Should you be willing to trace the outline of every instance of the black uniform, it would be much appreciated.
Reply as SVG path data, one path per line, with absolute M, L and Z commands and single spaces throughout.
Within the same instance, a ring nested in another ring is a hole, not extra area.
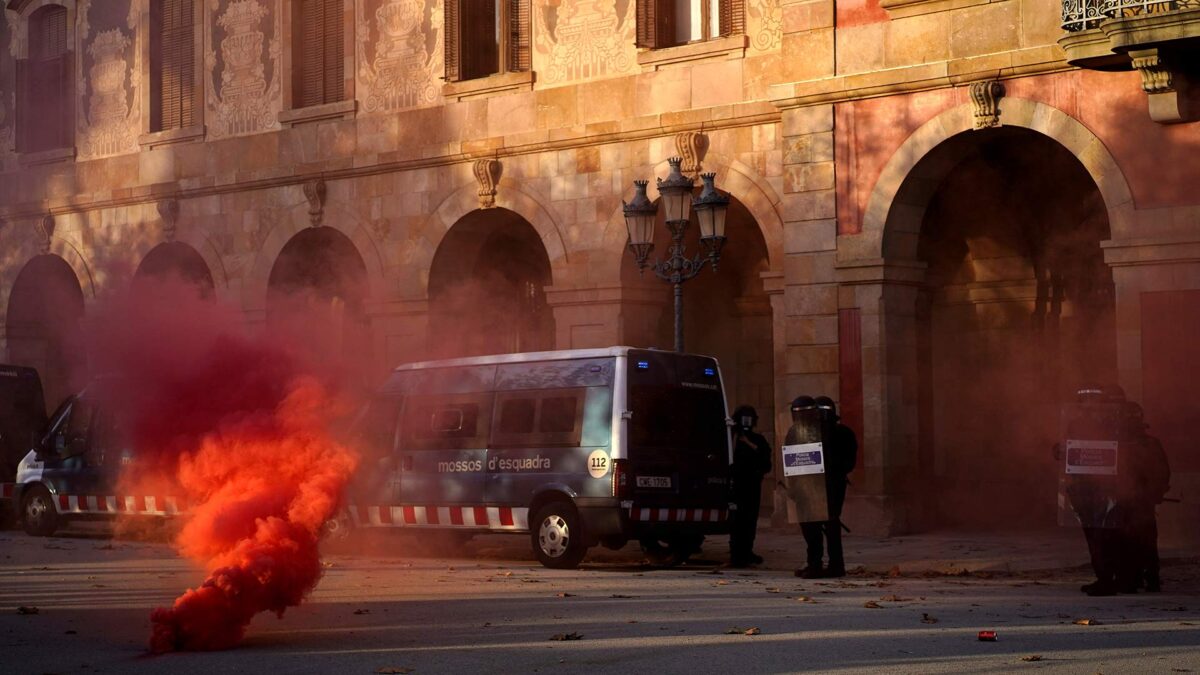
M 824 522 L 801 523 L 801 529 L 807 545 L 807 564 L 809 570 L 820 570 L 826 541 L 828 545 L 829 562 L 825 576 L 843 576 L 845 569 L 841 536 L 842 528 L 840 518 L 845 499 L 849 474 L 855 469 L 857 453 L 857 440 L 853 430 L 839 422 L 832 401 L 825 397 L 819 397 L 816 405 L 829 413 L 832 442 L 825 446 L 825 475 L 829 519 Z
M 1119 562 L 1118 581 L 1121 591 L 1132 592 L 1144 584 L 1148 591 L 1160 591 L 1159 560 L 1157 542 L 1156 508 L 1169 489 L 1170 469 L 1167 457 L 1159 440 L 1146 433 L 1140 407 L 1131 403 L 1130 422 L 1135 439 L 1130 445 L 1131 482 L 1123 506 L 1126 514 L 1122 535 L 1124 546 Z
M 735 428 L 733 440 L 733 463 L 731 467 L 731 475 L 733 486 L 733 498 L 737 508 L 733 514 L 730 539 L 731 565 L 743 566 L 762 562 L 762 558 L 753 552 L 761 501 L 761 488 L 764 476 L 772 471 L 772 450 L 764 437 L 753 430 L 753 423 L 758 419 L 754 409 L 748 406 L 741 406 L 734 413 Z M 743 423 L 748 419 L 750 424 Z

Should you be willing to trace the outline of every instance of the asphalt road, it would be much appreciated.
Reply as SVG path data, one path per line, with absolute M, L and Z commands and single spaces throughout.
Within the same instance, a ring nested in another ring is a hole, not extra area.
M 1032 671 L 1087 673 L 1200 672 L 1200 597 L 1194 565 L 1170 570 L 1167 593 L 1087 599 L 1076 588 L 1086 579 L 1079 570 L 1037 574 L 893 577 L 867 574 L 828 581 L 803 581 L 786 570 L 739 571 L 702 563 L 669 570 L 646 567 L 635 548 L 596 556 L 579 571 L 551 571 L 535 565 L 522 538 L 489 536 L 470 544 L 467 557 L 421 556 L 411 540 L 394 537 L 370 540 L 326 556 L 326 575 L 308 602 L 281 617 L 259 615 L 242 647 L 224 652 L 147 655 L 148 613 L 203 577 L 167 545 L 87 536 L 35 540 L 17 532 L 0 532 L 0 673 L 158 672 L 521 673 L 633 672 L 658 673 L 743 673 L 813 671 L 954 673 Z M 977 633 L 995 629 L 997 642 L 980 642 Z M 17 614 L 17 606 L 37 606 L 37 614 Z

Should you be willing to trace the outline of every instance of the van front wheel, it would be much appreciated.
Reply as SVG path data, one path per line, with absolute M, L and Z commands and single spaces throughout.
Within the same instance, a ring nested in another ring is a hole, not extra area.
M 538 559 L 545 567 L 557 569 L 572 569 L 578 566 L 588 549 L 583 542 L 580 520 L 574 507 L 569 503 L 562 501 L 552 501 L 538 509 L 531 523 L 531 537 L 533 550 Z
M 25 531 L 32 536 L 40 536 L 45 537 L 52 536 L 58 527 L 60 521 L 50 493 L 43 485 L 34 485 L 22 499 L 22 520 Z

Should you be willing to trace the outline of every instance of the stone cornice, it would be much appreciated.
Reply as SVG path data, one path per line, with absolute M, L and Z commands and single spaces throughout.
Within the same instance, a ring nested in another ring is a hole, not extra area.
M 1106 264 L 1114 267 L 1190 263 L 1200 262 L 1200 243 L 1194 235 L 1169 236 L 1145 237 L 1133 239 L 1109 240 L 1101 242 Z
M 670 123 L 659 121 L 641 128 L 611 131 L 579 130 L 582 134 L 536 142 L 504 145 L 504 138 L 462 143 L 471 150 L 437 156 L 389 159 L 387 154 L 379 156 L 375 162 L 355 165 L 355 157 L 338 157 L 325 162 L 306 165 L 300 171 L 282 167 L 273 176 L 238 181 L 235 176 L 216 177 L 216 184 L 184 188 L 176 181 L 138 186 L 123 190 L 127 193 L 118 197 L 107 193 L 95 198 L 82 195 L 20 203 L 0 208 L 0 218 L 13 220 L 43 216 L 48 212 L 55 215 L 151 203 L 167 197 L 174 197 L 180 200 L 296 185 L 320 178 L 326 181 L 341 180 L 470 162 L 477 159 L 495 159 L 666 137 L 689 131 L 714 131 L 780 123 L 782 113 L 763 102 L 723 107 L 727 116 L 719 117 L 717 108 L 710 117 Z
M 1073 70 L 1072 66 L 1066 63 L 1062 49 L 1056 44 L 995 54 L 838 76 L 770 87 L 772 101 L 780 110 L 948 88 L 984 79 L 1008 79 Z

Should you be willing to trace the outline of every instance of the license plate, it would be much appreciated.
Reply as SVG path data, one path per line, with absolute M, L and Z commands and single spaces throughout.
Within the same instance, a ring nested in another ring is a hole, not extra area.
M 637 488 L 671 488 L 671 477 L 647 476 L 637 476 L 636 481 Z

